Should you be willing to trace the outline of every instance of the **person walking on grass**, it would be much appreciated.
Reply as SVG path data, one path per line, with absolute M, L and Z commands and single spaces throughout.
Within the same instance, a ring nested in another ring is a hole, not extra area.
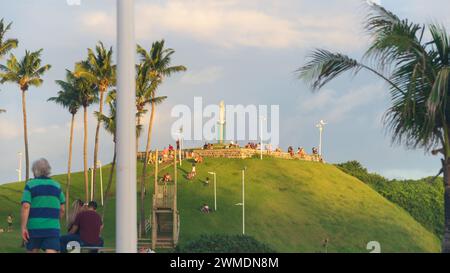
M 51 167 L 46 159 L 42 158 L 33 163 L 32 168 L 34 179 L 27 181 L 25 187 L 22 198 L 21 221 L 21 230 L 22 238 L 28 253 L 38 253 L 41 249 L 47 253 L 55 253 L 59 252 L 60 246 L 59 242 L 60 232 L 60 221 L 63 217 L 65 212 L 64 208 L 65 202 L 65 197 L 63 192 L 59 183 L 50 178 Z

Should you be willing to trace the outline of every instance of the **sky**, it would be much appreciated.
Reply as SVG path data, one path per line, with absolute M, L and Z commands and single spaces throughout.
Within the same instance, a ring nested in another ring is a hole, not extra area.
M 193 106 L 194 97 L 202 97 L 205 104 L 216 104 L 223 100 L 228 104 L 280 105 L 280 146 L 285 149 L 289 146 L 310 148 L 318 145 L 319 133 L 315 125 L 321 118 L 328 122 L 324 132 L 323 152 L 327 161 L 333 163 L 358 160 L 371 171 L 393 178 L 419 178 L 436 174 L 440 166 L 439 158 L 433 157 L 421 150 L 409 150 L 402 146 L 392 145 L 390 136 L 382 125 L 381 119 L 389 104 L 389 93 L 385 84 L 370 74 L 361 74 L 357 77 L 343 76 L 319 92 L 312 93 L 306 84 L 296 79 L 294 71 L 304 63 L 308 54 L 315 48 L 323 48 L 344 53 L 359 58 L 367 45 L 368 38 L 362 29 L 362 23 L 367 13 L 365 0 L 245 0 L 136 0 L 136 37 L 139 44 L 149 50 L 153 41 L 165 39 L 168 47 L 175 49 L 173 65 L 186 65 L 188 71 L 169 78 L 159 89 L 159 95 L 168 96 L 168 101 L 158 107 L 152 148 L 161 148 L 171 143 L 170 128 L 175 119 L 169 115 L 173 106 L 181 104 Z M 9 37 L 19 38 L 20 45 L 12 52 L 20 58 L 26 50 L 43 49 L 43 63 L 50 63 L 53 67 L 44 77 L 44 84 L 38 88 L 30 88 L 27 94 L 29 127 L 30 161 L 43 157 L 48 158 L 53 167 L 53 173 L 65 173 L 67 166 L 70 114 L 64 109 L 46 100 L 58 92 L 55 80 L 64 79 L 65 69 L 73 69 L 74 63 L 85 58 L 88 48 L 93 48 L 99 40 L 115 49 L 115 0 L 81 0 L 79 5 L 69 5 L 67 0 L 0 0 L 0 17 L 13 24 Z M 17 180 L 18 152 L 24 151 L 20 94 L 16 85 L 6 84 L 0 87 L 0 108 L 8 110 L 0 118 L 0 184 Z M 407 17 L 419 23 L 439 22 L 448 27 L 450 22 L 447 12 L 450 8 L 450 2 L 443 0 L 382 0 L 381 4 L 401 17 Z M 82 169 L 82 114 L 76 117 L 73 163 L 74 171 Z M 100 160 L 106 164 L 112 160 L 112 138 L 102 130 L 100 137 Z M 98 110 L 95 106 L 90 108 L 89 123 L 89 158 L 92 163 L 95 125 L 93 111 Z M 141 148 L 146 140 L 141 138 Z

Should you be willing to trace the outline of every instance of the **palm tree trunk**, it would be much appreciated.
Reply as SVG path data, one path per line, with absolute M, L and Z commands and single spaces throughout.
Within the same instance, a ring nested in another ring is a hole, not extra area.
M 88 135 L 87 122 L 87 108 L 88 107 L 84 106 L 84 145 L 83 150 L 84 170 L 85 190 L 85 202 L 88 202 L 89 200 L 89 187 L 88 180 L 89 180 L 88 176 L 88 172 L 87 153 L 87 139 Z
M 73 140 L 74 122 L 75 118 L 75 114 L 72 114 L 71 126 L 70 131 L 70 138 L 69 149 L 68 168 L 67 178 L 66 191 L 66 221 L 67 223 L 69 218 L 70 200 L 70 195 L 71 175 L 71 170 L 72 156 Z
M 95 199 L 96 179 L 97 164 L 98 158 L 99 138 L 100 124 L 102 123 L 98 119 L 97 124 L 95 138 L 94 155 L 93 174 L 93 183 L 91 196 Z M 102 115 L 103 113 L 103 106 L 104 96 L 105 90 L 100 90 L 100 97 L 99 114 Z
M 144 203 L 145 195 L 145 180 L 147 173 L 147 167 L 149 158 L 151 139 L 153 123 L 154 123 L 155 110 L 156 104 L 152 100 L 151 113 L 148 131 L 146 148 L 145 153 L 143 170 L 141 180 L 141 203 L 140 216 L 139 235 L 141 238 L 144 233 L 145 223 L 145 201 Z
M 109 200 L 108 196 L 110 191 L 113 179 L 116 162 L 116 142 L 114 142 L 114 151 L 112 164 L 107 187 L 105 193 L 105 200 L 102 213 L 102 219 L 103 221 L 107 205 L 107 201 Z
M 30 170 L 29 161 L 29 152 L 28 141 L 27 122 L 26 103 L 26 90 L 22 90 L 22 104 L 23 116 L 24 136 L 25 153 L 26 167 L 26 181 L 30 180 L 29 179 L 29 168 Z

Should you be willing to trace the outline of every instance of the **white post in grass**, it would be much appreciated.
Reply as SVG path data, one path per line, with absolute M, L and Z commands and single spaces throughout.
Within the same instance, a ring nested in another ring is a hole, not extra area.
M 324 127 L 327 123 L 326 124 L 323 120 L 319 120 L 321 121 L 315 126 L 319 129 L 319 150 L 318 152 L 321 157 L 322 157 L 323 153 L 322 148 L 322 139 Z
M 18 169 L 16 169 L 16 171 L 18 174 L 18 182 L 21 182 L 22 180 L 22 152 L 20 152 L 18 153 L 19 161 Z
M 89 169 L 90 175 L 90 179 L 91 177 L 90 182 L 90 201 L 93 201 L 93 168 L 95 167 Z
M 207 172 L 212 175 L 213 175 L 214 179 L 214 211 L 217 211 L 217 194 L 216 179 L 216 173 L 214 172 Z
M 101 206 L 105 205 L 104 204 L 104 200 L 103 183 L 102 166 L 102 164 L 100 160 L 97 161 L 97 166 L 99 167 L 100 175 L 100 186 L 101 202 Z
M 242 206 L 242 234 L 245 235 L 245 172 L 247 168 L 248 167 L 244 167 L 244 168 L 242 171 L 242 203 L 235 204 L 238 206 Z
M 137 214 L 136 181 L 136 140 L 135 117 L 136 113 L 135 100 L 135 57 L 136 45 L 134 31 L 134 0 L 117 0 L 117 168 L 116 179 L 117 183 L 116 198 L 116 253 L 137 253 Z

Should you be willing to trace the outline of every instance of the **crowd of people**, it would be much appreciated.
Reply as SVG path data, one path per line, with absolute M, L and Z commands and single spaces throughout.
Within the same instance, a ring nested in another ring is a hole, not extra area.
M 101 216 L 96 212 L 97 204 L 94 200 L 86 204 L 79 199 L 74 202 L 72 211 L 67 224 L 68 235 L 61 236 L 61 221 L 64 217 L 66 200 L 60 185 L 58 182 L 50 178 L 51 167 L 46 159 L 40 159 L 33 163 L 32 168 L 34 179 L 27 181 L 22 195 L 21 224 L 21 233 L 24 244 L 28 252 L 36 253 L 42 250 L 48 253 L 66 252 L 68 242 L 74 241 L 78 242 L 80 246 L 99 247 L 103 246 L 103 240 L 100 236 L 103 226 L 103 222 Z

